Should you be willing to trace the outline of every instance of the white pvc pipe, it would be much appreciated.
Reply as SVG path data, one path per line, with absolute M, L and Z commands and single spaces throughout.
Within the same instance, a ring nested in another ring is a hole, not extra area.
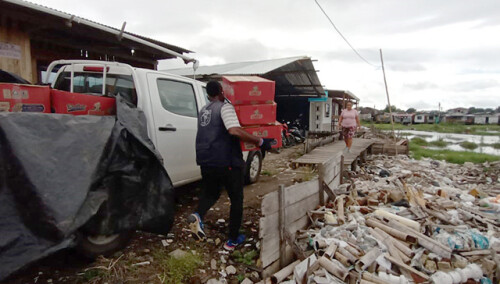
M 419 232 L 421 227 L 419 223 L 413 220 L 403 217 L 397 215 L 381 209 L 377 209 L 374 213 L 375 215 L 387 218 L 391 218 L 396 220 L 400 222 L 402 224 L 406 226 L 410 227 Z
M 468 279 L 472 279 L 479 280 L 483 275 L 482 268 L 478 265 L 473 263 L 468 265 L 463 269 L 456 269 L 450 272 L 445 272 L 439 271 L 431 276 L 431 283 L 440 284 L 454 284 L 467 283 Z

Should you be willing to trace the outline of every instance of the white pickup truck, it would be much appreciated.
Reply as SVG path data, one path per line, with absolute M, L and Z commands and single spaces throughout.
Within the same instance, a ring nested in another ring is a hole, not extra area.
M 197 129 L 197 114 L 208 101 L 206 92 L 205 83 L 189 78 L 154 70 L 138 68 L 123 63 L 85 60 L 60 60 L 50 63 L 46 74 L 51 74 L 56 67 L 60 67 L 51 85 L 55 89 L 71 92 L 113 97 L 119 92 L 123 93 L 134 99 L 138 108 L 143 111 L 147 119 L 149 137 L 163 158 L 163 164 L 172 181 L 175 188 L 201 179 L 200 167 L 196 165 L 195 140 Z M 260 151 L 244 152 L 247 167 L 245 179 L 247 183 L 253 183 L 257 181 L 260 173 L 263 157 Z M 44 83 L 48 83 L 47 77 Z
M 52 88 L 65 91 L 95 95 L 113 97 L 120 93 L 131 99 L 146 116 L 149 137 L 163 158 L 163 164 L 174 186 L 178 187 L 201 179 L 201 172 L 196 163 L 195 140 L 197 129 L 197 119 L 198 113 L 208 100 L 204 83 L 193 79 L 158 71 L 133 67 L 124 63 L 84 60 L 59 60 L 51 63 L 47 70 L 47 74 L 53 74 L 58 66 L 55 78 L 51 84 Z M 126 245 L 130 236 L 126 231 L 119 234 L 104 236 L 79 235 L 78 249 L 85 255 L 92 257 L 102 254 L 108 254 Z M 245 179 L 247 183 L 256 182 L 259 178 L 263 157 L 260 151 L 244 152 L 244 158 L 247 164 Z M 48 85 L 48 75 L 43 82 Z

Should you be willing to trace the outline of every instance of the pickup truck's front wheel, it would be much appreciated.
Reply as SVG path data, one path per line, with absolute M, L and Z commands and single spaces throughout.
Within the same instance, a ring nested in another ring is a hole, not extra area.
M 121 233 L 105 236 L 101 235 L 95 236 L 88 235 L 82 232 L 78 232 L 77 237 L 77 251 L 86 257 L 93 259 L 100 255 L 108 256 L 117 251 L 125 247 L 129 242 L 132 236 L 132 231 L 119 232 Z
M 246 184 L 251 184 L 257 182 L 259 178 L 261 170 L 262 164 L 262 159 L 263 161 L 262 155 L 260 151 L 255 151 L 249 153 L 246 163 L 246 167 L 245 180 Z

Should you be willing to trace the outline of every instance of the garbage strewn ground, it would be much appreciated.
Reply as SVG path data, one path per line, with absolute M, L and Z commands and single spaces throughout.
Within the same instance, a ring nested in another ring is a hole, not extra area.
M 312 283 L 347 283 L 358 280 L 362 283 L 407 283 L 425 281 L 439 283 L 489 283 L 486 278 L 498 281 L 499 224 L 500 163 L 455 165 L 428 159 L 417 161 L 404 157 L 370 156 L 367 164 L 348 174 L 349 180 L 337 190 L 337 200 L 311 212 L 314 222 L 310 228 L 297 233 L 297 243 L 308 258 L 304 261 L 298 261 L 276 275 L 273 280 L 300 284 L 306 275 Z M 206 216 L 208 243 L 198 243 L 192 240 L 183 221 L 195 208 L 200 185 L 195 184 L 185 188 L 178 195 L 175 225 L 168 236 L 138 232 L 127 248 L 109 257 L 101 257 L 94 261 L 84 261 L 71 250 L 66 250 L 29 267 L 10 279 L 7 283 L 225 283 L 254 283 L 263 282 L 259 274 L 259 260 L 258 224 L 262 196 L 277 189 L 279 184 L 290 185 L 294 183 L 313 179 L 316 173 L 307 168 L 289 169 L 289 162 L 302 154 L 300 145 L 266 157 L 260 182 L 245 188 L 244 230 L 249 241 L 235 253 L 225 253 L 222 248 L 226 235 L 229 201 L 225 194 Z
M 499 214 L 500 210 L 500 163 L 455 165 L 427 159 L 417 161 L 404 156 L 391 157 L 374 155 L 369 162 L 357 172 L 350 173 L 352 183 L 343 184 L 336 199 L 325 206 L 310 212 L 314 222 L 308 229 L 296 234 L 296 242 L 305 259 L 296 261 L 273 276 L 272 282 L 295 283 L 424 283 L 498 283 L 499 276 L 500 244 Z
M 200 186 L 199 182 L 178 189 L 177 194 L 175 223 L 170 233 L 165 236 L 138 231 L 125 249 L 109 257 L 101 257 L 95 260 L 84 259 L 73 250 L 65 250 L 48 257 L 18 272 L 5 282 L 18 284 L 31 283 L 204 283 L 211 279 L 218 279 L 222 277 L 229 283 L 237 283 L 246 278 L 254 282 L 260 281 L 257 265 L 259 253 L 258 234 L 258 224 L 260 216 L 260 205 L 262 196 L 277 189 L 280 184 L 290 185 L 294 183 L 312 179 L 317 174 L 304 168 L 293 170 L 288 167 L 289 163 L 300 156 L 303 150 L 303 145 L 299 145 L 281 150 L 280 154 L 268 153 L 264 161 L 262 172 L 259 182 L 245 187 L 243 229 L 247 237 L 246 245 L 239 249 L 237 253 L 225 253 L 222 246 L 227 237 L 227 225 L 230 203 L 225 193 L 207 214 L 205 220 L 205 226 L 209 242 L 203 243 L 195 242 L 187 230 L 185 219 L 196 208 Z M 175 261 L 170 253 L 177 250 Z M 236 269 L 236 273 L 227 273 L 233 271 L 230 265 Z

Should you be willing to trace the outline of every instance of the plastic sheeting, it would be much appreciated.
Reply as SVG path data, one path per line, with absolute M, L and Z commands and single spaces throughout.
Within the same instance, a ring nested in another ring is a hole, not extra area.
M 117 100 L 117 117 L 103 116 L 79 116 L 52 114 L 20 113 L 0 114 L 0 281 L 15 271 L 29 263 L 74 244 L 74 233 L 79 229 L 91 234 L 110 234 L 137 228 L 160 233 L 169 232 L 174 216 L 174 202 L 173 186 L 161 162 L 161 157 L 147 136 L 147 124 L 143 114 L 120 96 Z

